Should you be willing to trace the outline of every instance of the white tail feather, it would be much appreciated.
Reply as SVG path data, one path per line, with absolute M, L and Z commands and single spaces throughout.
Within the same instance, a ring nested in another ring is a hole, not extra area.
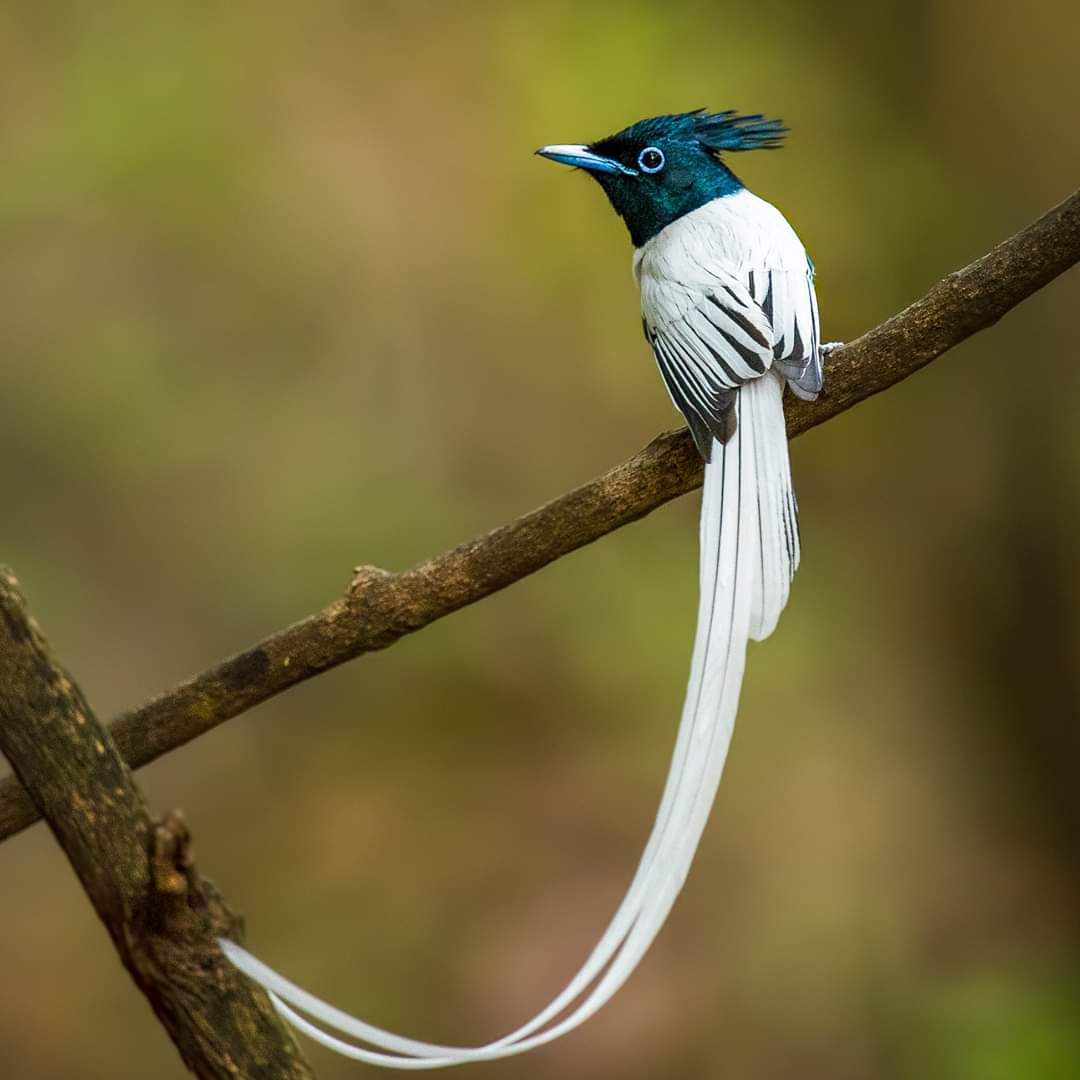
M 771 634 L 787 601 L 790 585 L 799 563 L 799 545 L 796 507 L 791 477 L 782 400 L 784 383 L 778 378 L 765 376 L 741 391 L 743 423 L 752 423 L 753 458 L 756 470 L 756 491 L 760 541 L 758 545 L 759 568 L 755 578 L 754 606 L 750 626 L 750 638 L 760 641 Z
M 515 1055 L 551 1041 L 576 1028 L 610 1000 L 635 969 L 662 926 L 687 876 L 718 787 L 734 727 L 748 639 L 760 640 L 772 632 L 781 611 L 800 555 L 782 406 L 783 381 L 771 373 L 742 387 L 736 402 L 738 427 L 728 444 L 714 443 L 712 463 L 706 467 L 701 519 L 700 603 L 690 678 L 674 754 L 656 822 L 626 896 L 591 954 L 569 985 L 530 1021 L 494 1043 L 472 1048 L 445 1046 L 401 1037 L 347 1015 L 289 982 L 235 943 L 222 939 L 221 946 L 232 963 L 269 991 L 277 1009 L 295 1027 L 332 1050 L 356 1060 L 406 1070 L 427 1069 Z M 368 1045 L 358 1047 L 318 1027 L 313 1020 Z M 550 1023 L 572 1006 L 572 1011 L 557 1023 Z

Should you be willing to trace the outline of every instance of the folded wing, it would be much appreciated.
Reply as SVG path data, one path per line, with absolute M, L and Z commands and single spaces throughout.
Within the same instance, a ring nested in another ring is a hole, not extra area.
M 673 402 L 686 419 L 699 450 L 706 462 L 711 459 L 713 438 L 725 444 L 734 432 L 733 398 L 739 387 L 775 366 L 798 396 L 812 399 L 820 390 L 822 382 L 817 305 L 813 285 L 813 268 L 808 262 L 805 273 L 785 269 L 753 270 L 741 275 L 713 269 L 708 285 L 689 287 L 681 294 L 670 290 L 643 296 L 643 327 Z

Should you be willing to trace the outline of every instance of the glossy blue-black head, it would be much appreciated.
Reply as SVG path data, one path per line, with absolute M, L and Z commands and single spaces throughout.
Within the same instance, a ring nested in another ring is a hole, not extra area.
M 537 151 L 541 156 L 588 171 L 603 187 L 614 209 L 625 221 L 635 246 L 640 246 L 673 221 L 712 200 L 742 190 L 742 184 L 720 159 L 721 152 L 777 148 L 787 130 L 779 120 L 769 120 L 759 115 L 741 116 L 732 111 L 712 114 L 700 110 L 642 120 L 616 134 L 587 145 L 551 145 Z

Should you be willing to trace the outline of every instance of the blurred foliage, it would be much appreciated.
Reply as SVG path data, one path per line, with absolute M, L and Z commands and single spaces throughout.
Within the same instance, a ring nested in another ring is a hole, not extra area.
M 1080 23 L 1074 0 L 1020 6 L 973 1 L 714 4 L 76 3 L 53 0 L 0 7 L 0 457 L 5 467 L 0 555 L 17 569 L 42 624 L 105 718 L 326 602 L 360 561 L 399 568 L 524 511 L 609 466 L 676 421 L 640 338 L 626 237 L 593 184 L 530 157 L 540 143 L 594 139 L 646 114 L 709 105 L 783 115 L 794 131 L 784 152 L 739 157 L 739 173 L 792 218 L 817 262 L 826 337 L 851 339 L 1072 191 L 1080 174 L 1076 68 Z M 793 454 L 803 510 L 804 566 L 777 636 L 752 652 L 735 750 L 697 865 L 667 930 L 625 991 L 581 1032 L 527 1058 L 461 1070 L 461 1077 L 1064 1078 L 1080 1074 L 1080 785 L 1076 784 L 1080 578 L 1073 550 L 1080 522 L 1076 270 L 923 374 L 798 441 Z M 464 1042 L 500 1035 L 548 999 L 582 960 L 625 888 L 655 809 L 681 701 L 696 601 L 696 499 L 689 498 L 394 648 L 287 694 L 139 774 L 156 806 L 186 809 L 204 869 L 248 919 L 251 946 L 294 978 L 370 1019 L 424 1037 Z M 47 833 L 39 826 L 0 849 L 0 1076 L 15 1078 L 179 1078 L 181 1063 L 125 974 Z M 311 1050 L 322 1077 L 356 1076 L 360 1068 Z

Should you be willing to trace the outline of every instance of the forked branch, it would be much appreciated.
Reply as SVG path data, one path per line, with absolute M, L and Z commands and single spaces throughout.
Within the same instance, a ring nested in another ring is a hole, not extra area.
M 127 970 L 147 998 L 189 1068 L 197 1077 L 232 1080 L 239 1076 L 272 1080 L 300 1080 L 314 1076 L 264 992 L 225 961 L 216 938 L 236 934 L 235 920 L 213 887 L 198 876 L 191 858 L 189 833 L 177 814 L 154 822 L 131 772 L 71 677 L 61 668 L 28 613 L 13 575 L 0 567 L 0 747 L 46 820 L 106 927 Z

